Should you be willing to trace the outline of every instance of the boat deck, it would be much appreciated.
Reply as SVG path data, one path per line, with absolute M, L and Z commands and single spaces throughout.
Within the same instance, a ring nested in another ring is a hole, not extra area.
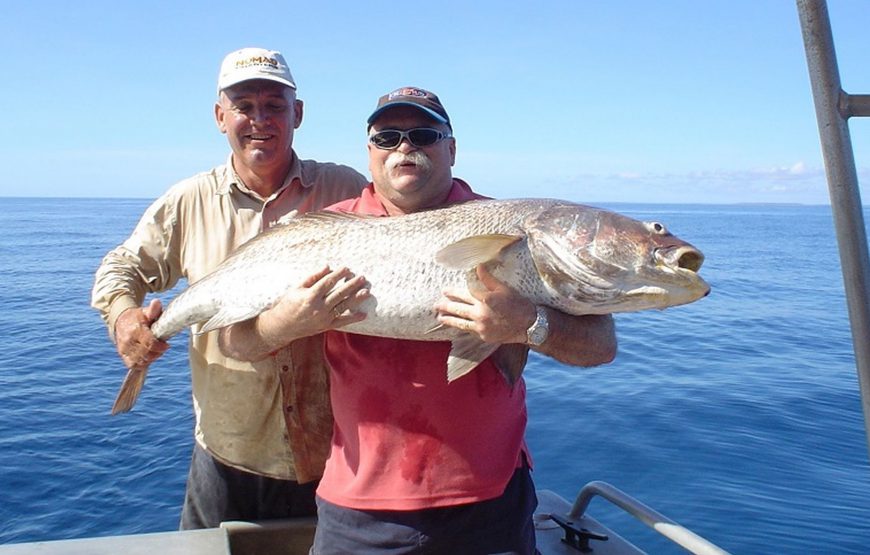
M 220 528 L 188 531 L 180 531 L 16 544 L 0 546 L 0 555 L 137 555 L 306 555 L 312 542 L 316 522 L 314 518 L 276 521 L 264 523 L 240 522 L 224 522 Z M 582 552 L 563 541 L 565 531 L 549 516 L 555 514 L 566 518 L 572 506 L 563 498 L 548 490 L 542 490 L 538 492 L 539 504 L 535 517 L 538 548 L 543 555 L 577 554 Z M 606 541 L 589 541 L 590 551 L 584 552 L 599 555 L 631 555 L 644 553 L 589 516 L 577 518 L 574 526 L 608 537 Z

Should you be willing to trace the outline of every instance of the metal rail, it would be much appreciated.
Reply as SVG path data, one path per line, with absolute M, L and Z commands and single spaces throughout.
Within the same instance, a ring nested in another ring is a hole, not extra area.
M 796 0 L 800 19 L 819 131 L 842 268 L 863 409 L 867 439 L 870 446 L 870 261 L 858 181 L 847 118 L 855 116 L 870 116 L 870 95 L 851 95 L 842 91 L 826 0 Z
M 598 495 L 616 505 L 646 525 L 692 553 L 698 555 L 725 555 L 729 553 L 688 529 L 684 527 L 606 482 L 594 481 L 585 485 L 578 495 L 568 517 L 572 519 L 578 519 L 583 516 L 593 498 Z

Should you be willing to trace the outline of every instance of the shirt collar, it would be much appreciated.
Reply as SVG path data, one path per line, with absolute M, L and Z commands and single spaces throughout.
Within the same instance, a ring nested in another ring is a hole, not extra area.
M 374 183 L 370 183 L 362 192 L 354 205 L 355 212 L 356 211 L 370 215 L 381 216 L 387 216 L 389 215 L 374 187 Z M 453 178 L 452 185 L 444 204 L 447 205 L 477 199 L 487 198 L 473 192 L 468 184 L 460 178 Z
M 244 194 L 258 198 L 261 198 L 257 193 L 249 189 L 235 171 L 232 162 L 232 153 L 230 153 L 224 166 L 223 171 L 218 180 L 218 194 L 229 194 L 233 186 L 238 190 Z M 282 185 L 272 194 L 270 198 L 275 198 L 291 185 L 297 178 L 304 188 L 310 186 L 302 178 L 302 164 L 295 152 L 291 150 L 293 158 L 290 169 Z

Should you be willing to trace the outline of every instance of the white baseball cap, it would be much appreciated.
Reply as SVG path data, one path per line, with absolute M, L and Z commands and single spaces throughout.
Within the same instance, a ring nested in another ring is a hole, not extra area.
M 255 79 L 263 79 L 277 82 L 292 88 L 296 90 L 296 85 L 284 58 L 280 52 L 258 48 L 243 48 L 227 55 L 222 62 L 218 79 L 218 93 L 227 88 L 242 82 Z

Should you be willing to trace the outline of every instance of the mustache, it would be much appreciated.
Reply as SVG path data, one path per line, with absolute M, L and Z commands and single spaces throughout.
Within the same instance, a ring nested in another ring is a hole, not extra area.
M 430 170 L 432 167 L 432 163 L 429 157 L 423 152 L 418 150 L 408 153 L 393 152 L 386 161 L 386 168 L 390 171 L 403 164 L 413 164 L 424 170 Z

